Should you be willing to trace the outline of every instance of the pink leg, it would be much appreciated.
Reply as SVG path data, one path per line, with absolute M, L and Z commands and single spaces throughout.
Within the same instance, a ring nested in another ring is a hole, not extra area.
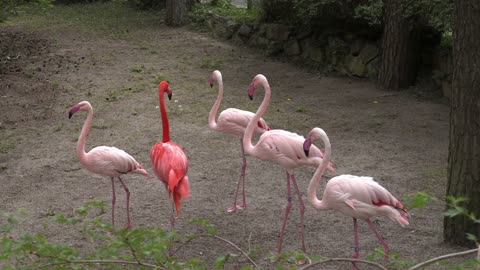
M 281 253 L 283 240 L 283 236 L 285 231 L 286 225 L 286 221 L 287 223 L 289 213 L 293 203 L 292 202 L 291 192 L 290 181 L 290 175 L 287 171 L 287 206 L 285 211 L 285 215 L 282 226 L 280 234 L 279 245 L 278 249 L 278 253 Z
M 296 179 L 294 174 L 292 174 L 291 177 L 291 179 L 294 185 L 296 193 L 298 197 L 300 205 L 300 211 L 301 231 L 301 235 L 302 249 L 305 254 L 306 252 L 306 248 L 304 238 L 304 218 L 305 206 L 299 189 L 297 184 Z
M 355 218 L 353 218 L 354 230 L 354 250 L 353 259 L 358 259 L 360 254 L 359 251 L 360 250 L 359 243 L 358 232 L 358 228 L 357 219 Z M 352 270 L 353 270 L 357 269 L 355 263 L 352 263 Z
M 130 214 L 130 209 L 129 204 L 130 194 L 129 190 L 120 177 L 118 177 L 119 180 L 126 193 L 127 209 L 127 226 L 124 228 L 127 230 L 131 229 L 131 225 Z
M 114 231 L 115 229 L 114 215 L 115 205 L 116 197 L 115 190 L 115 186 L 114 179 L 115 178 L 111 177 L 112 187 L 112 227 Z
M 377 230 L 375 226 L 371 221 L 372 220 L 368 219 L 365 221 L 367 222 L 369 226 L 375 234 L 382 244 L 384 248 L 385 257 L 384 258 L 387 263 L 389 260 L 389 253 L 390 249 L 388 245 L 380 234 Z
M 241 149 L 242 157 L 242 164 L 240 178 L 235 191 L 234 198 L 234 202 L 233 207 L 228 208 L 226 212 L 233 212 L 237 210 L 238 209 L 242 209 L 246 208 L 245 187 L 245 180 L 246 160 L 243 146 L 243 142 L 241 138 L 240 140 Z M 241 205 L 237 205 L 237 197 L 240 186 L 241 184 L 242 186 L 243 204 Z

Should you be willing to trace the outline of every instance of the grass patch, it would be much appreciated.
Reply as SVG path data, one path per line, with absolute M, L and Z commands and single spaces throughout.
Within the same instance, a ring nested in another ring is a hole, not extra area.
M 9 153 L 9 152 L 15 148 L 15 140 L 11 138 L 5 138 L 7 139 L 2 139 L 0 142 L 0 153 L 5 154 Z
M 145 66 L 143 65 L 135 65 L 133 66 L 132 66 L 129 68 L 130 72 L 139 73 L 143 72 L 145 70 Z
M 190 13 L 190 17 L 195 24 L 204 25 L 212 13 L 231 18 L 240 23 L 255 23 L 259 17 L 259 13 L 257 9 L 248 10 L 244 8 L 238 8 L 230 3 L 225 1 L 225 2 L 218 6 L 213 6 L 209 4 L 199 4 L 195 5 Z
M 220 60 L 209 58 L 202 58 L 200 62 L 200 68 L 211 70 L 216 69 L 221 69 L 222 67 L 223 62 Z
M 74 27 L 77 30 L 93 34 L 99 34 L 107 37 L 124 39 L 129 37 L 134 33 L 142 29 L 149 29 L 158 25 L 163 20 L 163 16 L 159 16 L 159 11 L 146 11 L 136 10 L 119 1 L 99 2 L 84 4 L 56 5 L 49 9 L 45 10 L 39 10 L 34 4 L 21 6 L 18 10 L 18 16 L 13 16 L 8 19 L 7 24 L 19 24 L 36 29 L 48 27 L 51 30 Z

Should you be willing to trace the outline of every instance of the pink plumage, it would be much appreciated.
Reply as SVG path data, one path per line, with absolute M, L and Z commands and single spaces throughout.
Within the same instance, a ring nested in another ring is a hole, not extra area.
M 390 192 L 375 181 L 370 177 L 363 176 L 345 175 L 337 176 L 329 180 L 324 190 L 322 200 L 318 199 L 316 194 L 322 176 L 326 169 L 326 164 L 322 161 L 318 167 L 308 187 L 308 200 L 314 207 L 320 210 L 334 210 L 352 217 L 354 221 L 354 237 L 355 251 L 353 257 L 358 259 L 359 255 L 359 247 L 357 223 L 357 219 L 365 220 L 378 238 L 384 247 L 385 253 L 385 260 L 388 261 L 389 253 L 389 248 L 387 244 L 376 229 L 374 224 L 370 220 L 371 217 L 380 216 L 385 216 L 402 226 L 408 225 L 409 214 L 404 208 L 401 202 L 393 196 Z M 325 154 L 324 159 L 328 160 L 331 155 L 331 147 L 329 139 L 325 132 L 319 128 L 313 128 L 305 140 L 303 148 L 307 155 L 313 140 L 321 139 L 325 146 Z M 351 268 L 356 269 L 355 264 Z
M 245 180 L 246 160 L 242 141 L 247 125 L 254 116 L 254 113 L 251 112 L 233 108 L 229 108 L 221 112 L 216 123 L 215 121 L 216 115 L 220 106 L 223 95 L 223 82 L 221 73 L 217 69 L 211 73 L 210 85 L 212 88 L 216 80 L 218 83 L 218 89 L 219 87 L 217 98 L 209 114 L 209 125 L 213 130 L 229 134 L 238 138 L 240 141 L 242 157 L 242 164 L 240 177 L 234 195 L 234 202 L 233 207 L 228 208 L 226 212 L 233 212 L 237 210 L 246 208 L 245 187 Z M 270 128 L 264 119 L 260 118 L 257 123 L 257 125 L 253 131 L 255 135 L 260 135 L 269 130 Z M 237 206 L 237 196 L 240 185 L 242 185 L 242 191 L 243 203 Z
M 90 172 L 104 176 L 108 176 L 111 177 L 112 187 L 112 225 L 114 228 L 115 188 L 114 179 L 117 178 L 124 189 L 127 197 L 127 224 L 126 229 L 130 229 L 131 225 L 129 211 L 129 203 L 130 193 L 120 176 L 131 172 L 138 173 L 150 178 L 147 172 L 140 163 L 139 163 L 130 155 L 124 151 L 115 147 L 101 146 L 93 148 L 89 152 L 85 152 L 86 137 L 91 126 L 93 118 L 93 109 L 91 105 L 88 101 L 82 101 L 71 108 L 69 112 L 69 118 L 71 118 L 73 114 L 79 111 L 87 111 L 87 117 L 82 128 L 77 144 L 77 155 L 82 165 Z
M 169 195 L 172 199 L 175 209 L 172 208 L 171 226 L 173 230 L 175 222 L 175 216 L 178 216 L 180 210 L 181 200 L 189 196 L 189 180 L 187 175 L 188 169 L 188 160 L 186 155 L 182 148 L 175 143 L 170 141 L 169 132 L 169 126 L 165 103 L 164 94 L 166 93 L 171 100 L 172 92 L 167 81 L 162 81 L 159 85 L 158 90 L 163 132 L 163 136 L 162 141 L 155 144 L 152 148 L 150 154 L 150 158 L 151 164 L 156 176 L 162 181 L 166 188 Z
M 246 153 L 259 159 L 272 161 L 282 166 L 287 172 L 287 205 L 282 227 L 280 234 L 278 252 L 281 253 L 284 232 L 290 209 L 292 205 L 291 190 L 290 185 L 293 184 L 300 203 L 300 212 L 301 226 L 300 224 L 302 247 L 303 251 L 306 252 L 304 240 L 304 227 L 303 223 L 304 213 L 304 204 L 295 178 L 294 169 L 301 166 L 318 166 L 323 156 L 323 152 L 312 144 L 312 150 L 311 157 L 306 156 L 302 149 L 304 137 L 288 131 L 282 130 L 272 130 L 264 132 L 260 137 L 256 145 L 252 145 L 252 137 L 258 121 L 266 111 L 270 101 L 271 93 L 270 87 L 265 76 L 258 74 L 253 79 L 248 89 L 249 96 L 251 100 L 255 91 L 261 85 L 265 91 L 265 95 L 263 100 L 255 115 L 250 121 L 246 129 L 243 141 L 243 147 Z M 336 172 L 329 157 L 324 159 L 328 165 L 328 169 L 335 174 Z

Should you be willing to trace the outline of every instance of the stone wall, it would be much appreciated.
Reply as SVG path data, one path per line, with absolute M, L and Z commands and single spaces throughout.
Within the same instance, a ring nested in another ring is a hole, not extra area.
M 333 72 L 345 75 L 366 78 L 377 78 L 381 54 L 379 40 L 371 40 L 358 36 L 353 33 L 345 33 L 322 31 L 317 31 L 310 29 L 300 29 L 285 25 L 272 23 L 258 24 L 241 24 L 230 18 L 211 13 L 208 25 L 215 36 L 222 39 L 227 39 L 239 44 L 258 48 L 264 51 L 267 55 L 288 57 L 294 60 L 298 60 L 308 65 L 313 65 L 324 71 Z M 437 87 L 441 89 L 446 97 L 450 97 L 451 89 L 452 58 L 450 51 L 435 49 L 427 58 L 431 59 L 428 65 L 432 70 L 433 79 Z

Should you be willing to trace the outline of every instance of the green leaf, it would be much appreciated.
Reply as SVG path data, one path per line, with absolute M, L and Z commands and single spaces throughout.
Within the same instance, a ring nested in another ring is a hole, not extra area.
M 478 238 L 473 234 L 467 233 L 466 234 L 467 239 L 473 241 L 478 242 Z
M 219 257 L 218 256 L 215 262 L 215 269 L 217 270 L 222 269 L 230 256 L 230 254 L 226 254 L 228 255 L 224 255 Z
M 437 198 L 425 192 L 418 192 L 414 194 L 407 194 L 404 199 L 405 205 L 406 208 L 410 210 L 417 208 L 423 209 L 426 205 L 429 202 L 437 200 Z

